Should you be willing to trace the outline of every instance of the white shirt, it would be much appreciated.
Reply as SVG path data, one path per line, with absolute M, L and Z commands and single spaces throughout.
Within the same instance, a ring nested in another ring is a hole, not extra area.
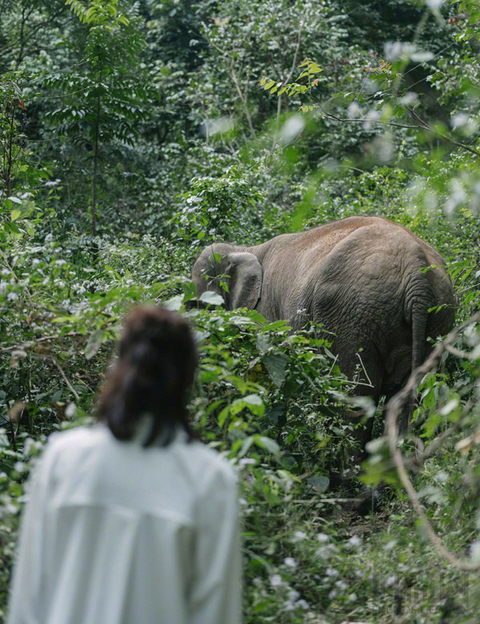
M 53 435 L 35 472 L 21 527 L 19 550 L 10 603 L 9 624 L 237 624 L 241 623 L 240 544 L 238 532 L 236 479 L 232 467 L 215 452 L 199 442 L 187 443 L 181 435 L 168 447 L 142 448 L 138 441 L 124 442 L 117 441 L 105 425 L 97 425 L 92 428 L 81 428 Z

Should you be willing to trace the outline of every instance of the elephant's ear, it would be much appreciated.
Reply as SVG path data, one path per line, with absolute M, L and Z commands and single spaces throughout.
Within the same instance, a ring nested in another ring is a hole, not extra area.
M 228 254 L 227 258 L 228 262 L 227 273 L 230 277 L 229 286 L 229 308 L 233 309 L 241 307 L 245 307 L 249 309 L 254 309 L 261 294 L 263 271 L 262 267 L 255 255 L 247 252 L 235 252 Z

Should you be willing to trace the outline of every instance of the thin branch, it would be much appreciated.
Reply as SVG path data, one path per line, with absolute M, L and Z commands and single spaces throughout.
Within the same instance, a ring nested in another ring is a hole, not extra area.
M 443 545 L 442 541 L 433 528 L 423 508 L 418 495 L 411 482 L 406 470 L 405 461 L 398 447 L 398 428 L 397 424 L 398 416 L 404 406 L 415 392 L 422 377 L 436 368 L 438 361 L 443 353 L 455 340 L 464 327 L 480 320 L 480 311 L 463 323 L 449 334 L 444 341 L 436 346 L 427 360 L 419 367 L 413 371 L 405 387 L 396 395 L 392 398 L 387 407 L 387 419 L 386 426 L 390 450 L 396 466 L 401 482 L 405 488 L 415 510 L 423 522 L 423 525 L 432 544 L 439 553 L 448 561 L 457 568 L 468 571 L 480 570 L 480 564 L 473 564 L 463 561 Z
M 370 124 L 381 125 L 387 125 L 395 127 L 411 129 L 419 129 L 421 126 L 416 125 L 402 124 L 395 122 L 385 122 L 364 118 L 356 118 L 352 119 L 348 118 L 341 118 L 337 116 L 332 113 L 321 110 L 322 115 L 333 119 L 339 122 L 362 123 L 366 122 Z
M 234 59 L 232 55 L 230 70 L 233 81 L 240 98 L 249 127 L 251 133 L 254 139 L 256 135 L 248 109 L 247 104 L 247 97 L 243 93 L 240 87 L 236 74 L 234 66 Z
M 79 401 L 80 397 L 71 384 L 61 366 L 57 359 L 53 356 L 49 355 L 43 355 L 31 354 L 37 359 L 41 359 L 50 361 L 56 366 L 70 391 L 74 396 L 77 401 Z
M 0 348 L 0 353 L 8 353 L 16 350 L 23 349 L 29 349 L 35 345 L 39 343 L 46 342 L 61 338 L 68 336 L 85 336 L 79 332 L 67 332 L 61 336 L 55 335 L 44 336 L 40 338 L 33 340 L 24 342 L 19 344 L 8 347 Z
M 458 349 L 457 348 L 450 345 L 446 345 L 445 348 L 447 351 L 456 356 L 462 358 L 467 359 L 471 361 L 476 361 L 478 358 L 472 356 L 472 354 Z
M 422 119 L 419 116 L 414 110 L 407 107 L 407 109 L 410 113 L 423 127 L 444 140 L 473 154 L 480 157 L 480 152 L 473 148 L 463 143 L 459 142 L 455 140 L 443 133 L 430 126 Z
M 297 62 L 299 50 L 300 49 L 302 32 L 304 23 L 303 19 L 299 27 L 298 35 L 297 39 L 297 43 L 291 68 L 289 73 L 283 82 L 281 87 L 285 87 L 288 83 L 295 70 Z M 279 127 L 279 121 L 281 110 L 281 95 L 278 96 L 277 105 L 276 133 L 273 141 L 272 152 L 275 146 Z

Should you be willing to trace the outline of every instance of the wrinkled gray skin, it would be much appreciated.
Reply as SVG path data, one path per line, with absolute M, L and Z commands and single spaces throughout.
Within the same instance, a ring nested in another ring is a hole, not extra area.
M 406 229 L 384 218 L 360 216 L 329 223 L 306 232 L 278 236 L 260 245 L 244 247 L 220 243 L 205 248 L 194 265 L 192 276 L 199 296 L 208 289 L 223 295 L 227 309 L 242 307 L 258 310 L 269 321 L 284 319 L 295 328 L 301 327 L 307 319 L 324 324 L 326 329 L 336 334 L 331 350 L 337 355 L 341 370 L 351 379 L 358 378 L 359 349 L 364 369 L 374 388 L 359 385 L 354 393 L 372 396 L 377 403 L 382 394 L 388 399 L 405 384 L 412 370 L 423 362 L 430 348 L 426 341 L 427 337 L 436 338 L 449 332 L 454 322 L 454 295 L 452 282 L 443 268 L 445 262 L 435 250 Z M 230 288 L 226 294 L 219 283 L 221 275 Z M 448 304 L 437 313 L 428 313 L 429 309 L 442 304 Z M 213 257 L 213 253 L 222 255 L 219 263 Z M 361 381 L 368 381 L 364 372 Z M 433 265 L 433 270 L 421 271 Z

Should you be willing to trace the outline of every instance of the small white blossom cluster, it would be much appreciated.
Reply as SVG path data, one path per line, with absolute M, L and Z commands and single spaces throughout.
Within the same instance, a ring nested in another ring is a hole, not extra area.
M 297 609 L 307 610 L 309 609 L 309 605 L 305 600 L 300 598 L 300 593 L 295 590 L 291 590 L 288 595 L 288 599 L 284 602 L 283 606 L 286 611 L 293 611 Z
M 289 586 L 287 582 L 282 579 L 281 575 L 277 574 L 273 574 L 269 579 L 271 587 L 275 589 L 287 590 L 287 598 L 283 604 L 283 609 L 286 611 L 293 611 L 299 609 L 306 612 L 310 607 L 306 600 L 302 599 L 300 593 Z M 261 585 L 261 579 L 254 579 L 254 584 L 260 587 Z M 284 562 L 291 559 L 297 565 L 294 559 L 288 557 Z

